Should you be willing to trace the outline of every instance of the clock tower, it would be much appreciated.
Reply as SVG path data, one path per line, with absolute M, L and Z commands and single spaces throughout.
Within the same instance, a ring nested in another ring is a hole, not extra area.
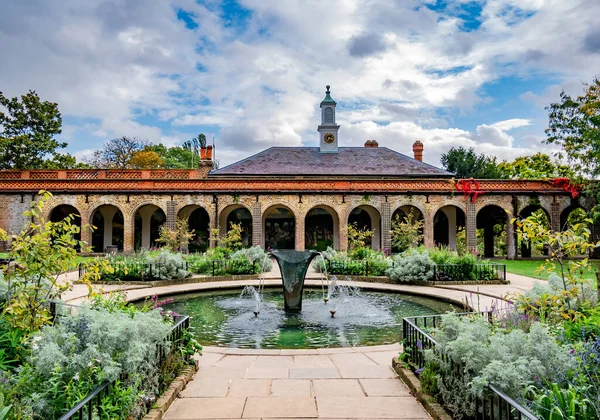
M 336 125 L 335 116 L 336 103 L 330 95 L 330 86 L 326 85 L 326 96 L 320 105 L 321 111 L 321 123 L 318 127 L 318 131 L 320 136 L 320 149 L 321 153 L 338 153 L 338 137 L 339 125 Z

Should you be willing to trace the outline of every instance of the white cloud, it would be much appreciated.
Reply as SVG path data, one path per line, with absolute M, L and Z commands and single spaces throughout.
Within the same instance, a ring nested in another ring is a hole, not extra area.
M 502 131 L 508 131 L 517 128 L 526 126 L 531 125 L 531 121 L 527 119 L 521 119 L 515 118 L 517 119 L 512 119 L 496 122 L 490 126 L 498 129 Z

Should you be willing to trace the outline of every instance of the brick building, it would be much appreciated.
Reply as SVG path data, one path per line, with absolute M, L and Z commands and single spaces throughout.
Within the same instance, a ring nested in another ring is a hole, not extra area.
M 507 257 L 528 256 L 528 250 L 516 250 L 512 218 L 526 216 L 542 208 L 554 229 L 564 226 L 569 213 L 577 208 L 588 208 L 591 203 L 571 198 L 570 194 L 550 181 L 534 180 L 495 180 L 465 181 L 456 186 L 450 173 L 422 162 L 424 146 L 419 140 L 414 143 L 412 158 L 378 145 L 375 140 L 367 140 L 363 147 L 341 147 L 338 142 L 340 126 L 335 123 L 336 102 L 331 98 L 328 86 L 325 99 L 321 102 L 320 147 L 273 147 L 218 170 L 212 170 L 212 147 L 202 149 L 199 168 L 190 170 L 42 170 L 0 171 L 0 227 L 10 233 L 18 233 L 26 222 L 22 215 L 40 190 L 48 190 L 54 195 L 45 210 L 47 219 L 57 220 L 71 213 L 79 214 L 82 223 L 97 226 L 96 231 L 83 230 L 81 237 L 101 253 L 111 244 L 126 252 L 153 246 L 160 224 L 174 225 L 177 217 L 187 217 L 196 236 L 190 244 L 190 250 L 201 250 L 214 245 L 208 242 L 209 230 L 217 227 L 224 234 L 232 222 L 242 223 L 244 243 L 267 247 L 305 249 L 331 245 L 338 249 L 347 249 L 346 225 L 352 223 L 374 230 L 373 249 L 391 248 L 391 219 L 410 213 L 424 221 L 424 245 L 444 244 L 455 248 L 457 231 L 465 227 L 467 247 L 475 248 L 477 229 L 483 229 L 486 257 L 494 254 L 494 226 L 501 225 L 507 234 Z

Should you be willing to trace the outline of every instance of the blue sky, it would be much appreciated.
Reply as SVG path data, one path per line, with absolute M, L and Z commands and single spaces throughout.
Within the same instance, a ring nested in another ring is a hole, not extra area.
M 0 68 L 0 91 L 15 97 L 33 88 L 45 99 L 57 102 L 63 115 L 63 139 L 69 143 L 68 151 L 82 158 L 111 138 L 124 135 L 141 137 L 155 143 L 180 144 L 201 132 L 214 139 L 222 166 L 271 146 L 317 146 L 320 103 L 327 83 L 337 104 L 341 146 L 361 146 L 368 138 L 409 155 L 415 139 L 425 144 L 424 160 L 438 166 L 440 155 L 453 146 L 464 146 L 505 159 L 540 151 L 553 152 L 542 142 L 547 121 L 545 106 L 558 99 L 561 89 L 577 95 L 582 89 L 582 82 L 591 81 L 600 66 L 600 33 L 594 20 L 600 13 L 600 3 L 583 0 L 496 0 L 492 1 L 444 0 L 204 0 L 167 0 L 153 3 L 142 0 L 77 0 L 61 2 L 7 0 L 0 15 L 0 48 L 3 52 L 3 64 Z

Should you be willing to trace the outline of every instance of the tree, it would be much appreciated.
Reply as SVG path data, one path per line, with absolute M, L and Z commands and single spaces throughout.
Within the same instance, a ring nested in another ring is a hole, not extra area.
M 346 228 L 347 235 L 349 247 L 351 251 L 357 251 L 362 249 L 366 247 L 371 240 L 374 234 L 374 230 L 370 230 L 364 225 L 361 230 L 358 225 L 355 221 L 354 223 L 349 223 Z
M 216 241 L 224 248 L 231 251 L 235 251 L 239 250 L 243 248 L 242 234 L 243 230 L 241 223 L 230 222 L 230 228 L 224 236 L 221 236 L 219 228 L 211 229 L 210 239 Z
M 466 149 L 462 147 L 454 148 L 453 146 L 449 151 L 441 156 L 441 163 L 446 170 L 455 174 L 456 178 L 463 179 L 467 178 L 486 179 L 497 179 L 503 177 L 499 169 L 495 158 L 485 156 L 484 154 L 476 155 L 474 148 Z
M 35 91 L 30 91 L 21 97 L 7 98 L 0 91 L 0 109 L 5 108 L 6 112 L 0 111 L 0 169 L 70 168 L 76 165 L 75 159 L 67 154 L 61 154 L 56 150 L 67 147 L 67 143 L 57 141 L 55 136 L 61 133 L 62 118 L 56 103 L 41 100 Z
M 105 143 L 104 148 L 99 150 L 94 151 L 92 158 L 87 162 L 94 167 L 108 169 L 126 169 L 130 168 L 130 158 L 135 155 L 135 153 L 143 150 L 148 145 L 148 141 L 133 137 L 122 136 L 122 137 L 112 139 Z
M 600 176 L 600 78 L 595 78 L 591 84 L 587 84 L 583 95 L 573 98 L 563 91 L 560 95 L 560 102 L 552 104 L 546 108 L 549 112 L 549 126 L 546 130 L 547 138 L 545 143 L 558 145 L 563 149 L 556 154 L 560 158 L 565 158 L 572 164 L 575 171 L 592 177 Z
M 189 224 L 187 216 L 186 218 L 177 218 L 174 229 L 169 229 L 166 223 L 160 226 L 159 231 L 159 237 L 156 241 L 162 243 L 167 247 L 173 251 L 176 251 L 180 249 L 185 245 L 187 245 L 190 239 L 194 236 L 194 232 L 189 230 Z
M 143 149 L 145 150 L 139 151 L 134 153 L 129 160 L 127 165 L 129 168 L 142 169 L 156 169 L 164 167 L 164 162 L 162 158 L 154 151 Z
M 156 152 L 163 162 L 163 167 L 171 169 L 180 169 L 193 168 L 197 165 L 199 157 L 194 155 L 191 151 L 181 146 L 167 147 L 162 144 L 150 145 L 143 150 Z
M 557 162 L 552 162 L 550 156 L 541 152 L 534 155 L 518 157 L 512 162 L 504 161 L 498 165 L 500 171 L 503 178 L 518 179 L 534 179 L 557 178 L 572 178 L 576 174 L 570 166 L 561 164 Z
M 393 249 L 398 250 L 402 252 L 409 248 L 417 245 L 422 240 L 424 236 L 422 232 L 424 221 L 416 218 L 414 213 L 412 210 L 401 219 L 397 214 L 396 218 L 392 222 L 391 236 Z

